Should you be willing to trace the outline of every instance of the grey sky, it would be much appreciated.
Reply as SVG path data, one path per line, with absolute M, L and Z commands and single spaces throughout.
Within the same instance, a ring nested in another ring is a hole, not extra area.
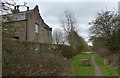
M 69 9 L 74 12 L 78 20 L 79 26 L 77 30 L 82 37 L 84 37 L 84 38 L 87 42 L 89 38 L 89 29 L 90 25 L 89 27 L 88 22 L 89 22 L 95 19 L 97 15 L 97 12 L 101 12 L 103 10 L 117 10 L 118 8 L 117 9 L 118 5 L 118 2 L 27 2 L 27 5 L 30 6 L 30 9 L 33 9 L 35 5 L 38 5 L 40 10 L 40 13 L 45 22 L 51 27 L 53 28 L 53 30 L 57 28 L 61 28 L 59 22 L 59 18 L 63 16 L 64 12 L 65 9 Z M 91 44 L 90 42 L 89 44 Z

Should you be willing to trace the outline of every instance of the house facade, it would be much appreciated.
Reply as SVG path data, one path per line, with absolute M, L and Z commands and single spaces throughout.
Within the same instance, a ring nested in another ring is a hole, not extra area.
M 2 18 L 3 25 L 3 29 L 1 29 L 5 32 L 9 32 L 7 33 L 18 36 L 20 40 L 25 41 L 37 42 L 42 43 L 47 43 L 51 44 L 52 42 L 52 28 L 49 27 L 44 21 L 41 16 L 39 12 L 39 9 L 37 5 L 36 5 L 34 9 L 30 10 L 29 11 L 29 7 L 27 7 L 27 11 L 20 12 L 19 10 L 19 6 L 14 9 L 12 14 L 3 15 L 2 17 L 3 19 Z

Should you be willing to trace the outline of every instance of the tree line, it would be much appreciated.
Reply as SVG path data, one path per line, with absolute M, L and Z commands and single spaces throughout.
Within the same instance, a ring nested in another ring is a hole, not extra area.
M 62 18 L 59 18 L 60 27 L 62 27 L 64 31 L 63 33 L 62 29 L 60 32 L 59 29 L 54 31 L 53 33 L 53 37 L 54 41 L 57 45 L 61 44 L 65 44 L 67 41 L 67 45 L 68 43 L 70 47 L 74 49 L 75 54 L 78 54 L 84 51 L 88 51 L 88 47 L 87 43 L 82 36 L 79 35 L 77 30 L 79 25 L 78 23 L 77 16 L 76 18 L 75 13 L 68 9 L 64 11 L 64 16 L 63 14 Z
M 118 63 L 119 59 L 120 47 L 120 26 L 119 19 L 120 21 L 119 14 L 117 12 L 113 11 L 101 11 L 103 12 L 98 12 L 97 14 L 97 18 L 88 24 L 92 25 L 91 26 L 90 29 L 89 29 L 91 33 L 91 37 L 90 39 L 93 43 L 93 51 L 100 55 L 101 56 L 107 58 L 111 64 L 113 64 L 115 66 L 119 66 Z

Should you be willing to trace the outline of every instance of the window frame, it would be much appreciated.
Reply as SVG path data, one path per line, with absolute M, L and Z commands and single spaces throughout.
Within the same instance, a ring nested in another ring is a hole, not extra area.
M 35 23 L 34 26 L 34 31 L 35 33 L 39 33 L 39 24 Z

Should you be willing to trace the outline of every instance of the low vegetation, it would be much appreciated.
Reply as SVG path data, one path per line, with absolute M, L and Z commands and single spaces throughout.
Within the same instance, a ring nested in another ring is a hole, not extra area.
M 29 42 L 30 43 L 26 42 L 22 42 L 14 40 L 8 39 L 3 39 L 3 51 L 2 55 L 3 53 L 2 60 L 3 58 L 2 63 L 2 71 L 3 69 L 2 74 L 4 76 L 69 76 L 70 74 L 69 66 L 68 65 L 68 61 L 61 56 L 60 56 L 56 54 L 51 53 L 50 50 L 45 50 L 44 52 L 38 51 L 40 50 L 36 51 L 35 52 L 33 44 Z M 30 47 L 31 46 L 33 47 Z
M 55 54 L 58 54 L 68 59 L 71 58 L 72 58 L 73 55 L 75 55 L 75 53 L 73 53 L 73 48 L 71 46 L 65 45 L 54 45 L 55 47 L 56 48 L 52 48 L 52 52 Z
M 73 76 L 94 76 L 94 66 L 90 65 L 81 65 L 80 63 L 80 59 L 89 59 L 91 62 L 91 55 L 89 54 L 80 54 L 76 56 L 75 56 L 69 61 L 70 65 L 70 67 L 71 67 L 73 72 Z

